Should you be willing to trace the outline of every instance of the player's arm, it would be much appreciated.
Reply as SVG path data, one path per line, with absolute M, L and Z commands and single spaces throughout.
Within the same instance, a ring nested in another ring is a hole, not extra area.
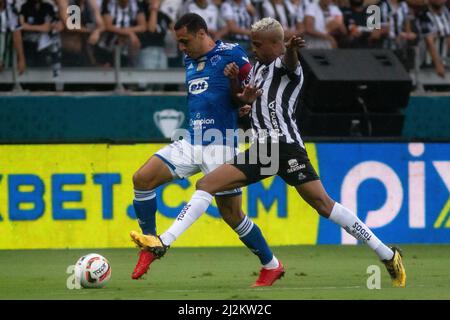
M 230 93 L 233 101 L 239 108 L 246 104 L 241 101 L 241 100 L 237 98 L 237 95 L 242 92 L 242 83 L 247 77 L 251 69 L 251 65 L 243 59 L 244 63 L 242 63 L 240 67 L 236 62 L 228 63 L 224 69 L 224 75 L 228 77 L 230 82 Z
M 233 101 L 238 107 L 242 106 L 241 100 L 237 99 L 237 94 L 241 92 L 242 91 L 241 84 L 239 80 L 239 68 L 235 62 L 234 62 L 227 64 L 224 69 L 224 75 L 228 77 L 230 85 L 230 93 Z
M 291 72 L 295 72 L 297 70 L 299 62 L 298 51 L 301 47 L 302 48 L 306 46 L 305 40 L 299 36 L 298 36 L 293 35 L 288 41 L 285 45 L 286 47 L 285 55 L 283 57 L 283 63 L 286 69 Z
M 136 26 L 120 28 L 121 27 L 116 27 L 113 23 L 113 19 L 111 15 L 110 14 L 106 14 L 104 15 L 105 29 L 110 32 L 115 33 L 119 35 L 126 36 L 131 36 L 131 34 L 146 32 L 146 26 L 145 15 L 142 13 L 138 13 L 137 17 L 136 18 L 137 23 Z
M 17 69 L 19 73 L 19 74 L 23 74 L 26 68 L 26 62 L 24 53 L 22 37 L 20 29 L 13 31 L 13 45 L 16 52 L 17 58 Z
M 434 42 L 434 40 L 435 34 L 431 33 L 425 36 L 425 41 L 427 49 L 430 54 L 436 72 L 440 77 L 444 78 L 445 76 L 445 68 L 441 58 L 435 47 Z

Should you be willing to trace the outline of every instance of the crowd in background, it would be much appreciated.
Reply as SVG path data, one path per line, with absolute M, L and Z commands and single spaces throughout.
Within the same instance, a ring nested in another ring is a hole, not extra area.
M 449 4 L 447 0 L 291 0 L 53 0 L 0 0 L 0 70 L 11 65 L 13 47 L 17 55 L 17 66 L 20 73 L 27 67 L 52 67 L 56 75 L 61 66 L 81 67 L 94 66 L 112 67 L 114 60 L 114 49 L 119 46 L 122 65 L 146 69 L 162 69 L 182 66 L 182 59 L 173 36 L 173 25 L 177 18 L 187 12 L 198 13 L 204 18 L 213 38 L 238 43 L 250 52 L 251 46 L 249 40 L 251 24 L 262 17 L 270 16 L 280 21 L 285 30 L 286 37 L 299 33 L 307 40 L 308 48 L 332 49 L 337 48 L 386 48 L 394 51 L 406 67 L 410 69 L 414 63 L 414 47 L 418 48 L 420 64 L 434 69 L 441 78 L 445 76 L 445 67 L 449 66 L 450 24 Z M 69 5 L 77 5 L 81 10 L 81 28 L 69 30 L 64 22 L 71 21 L 71 14 L 66 14 Z M 379 6 L 381 20 L 380 28 L 369 28 L 366 7 L 374 4 Z

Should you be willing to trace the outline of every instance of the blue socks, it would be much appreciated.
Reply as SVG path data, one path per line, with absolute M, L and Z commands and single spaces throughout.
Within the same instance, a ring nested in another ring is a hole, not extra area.
M 258 226 L 251 221 L 246 215 L 243 220 L 235 230 L 235 232 L 239 235 L 240 239 L 260 260 L 262 265 L 267 265 L 273 260 L 274 256 L 260 230 Z
M 135 197 L 133 201 L 133 204 L 138 222 L 143 234 L 149 234 L 156 235 L 156 216 L 155 218 L 157 207 L 156 194 L 154 190 L 148 190 L 144 191 L 138 190 L 134 190 L 135 194 Z

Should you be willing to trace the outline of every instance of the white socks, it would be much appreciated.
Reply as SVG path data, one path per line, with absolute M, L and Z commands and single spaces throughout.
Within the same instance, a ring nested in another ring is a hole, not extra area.
M 167 231 L 160 235 L 160 238 L 164 245 L 169 246 L 195 222 L 206 210 L 212 202 L 213 196 L 205 191 L 197 190 L 194 194 L 189 202 L 185 206 L 180 213 L 176 219 Z
M 390 248 L 383 244 L 363 222 L 354 214 L 349 210 L 337 202 L 335 202 L 329 219 L 338 224 L 347 231 L 347 232 L 358 240 L 362 241 L 368 245 L 378 255 L 379 259 L 384 260 L 390 260 L 393 256 L 393 252 Z
M 279 267 L 279 263 L 278 259 L 274 256 L 273 256 L 272 260 L 268 263 L 264 265 L 263 264 L 263 268 L 268 269 L 275 269 Z

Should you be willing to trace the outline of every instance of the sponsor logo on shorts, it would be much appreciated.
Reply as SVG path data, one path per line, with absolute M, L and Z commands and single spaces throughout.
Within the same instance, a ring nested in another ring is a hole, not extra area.
M 306 165 L 304 164 L 299 164 L 297 160 L 295 159 L 291 159 L 287 161 L 290 167 L 287 171 L 287 173 L 292 173 L 302 169 L 306 168 Z

